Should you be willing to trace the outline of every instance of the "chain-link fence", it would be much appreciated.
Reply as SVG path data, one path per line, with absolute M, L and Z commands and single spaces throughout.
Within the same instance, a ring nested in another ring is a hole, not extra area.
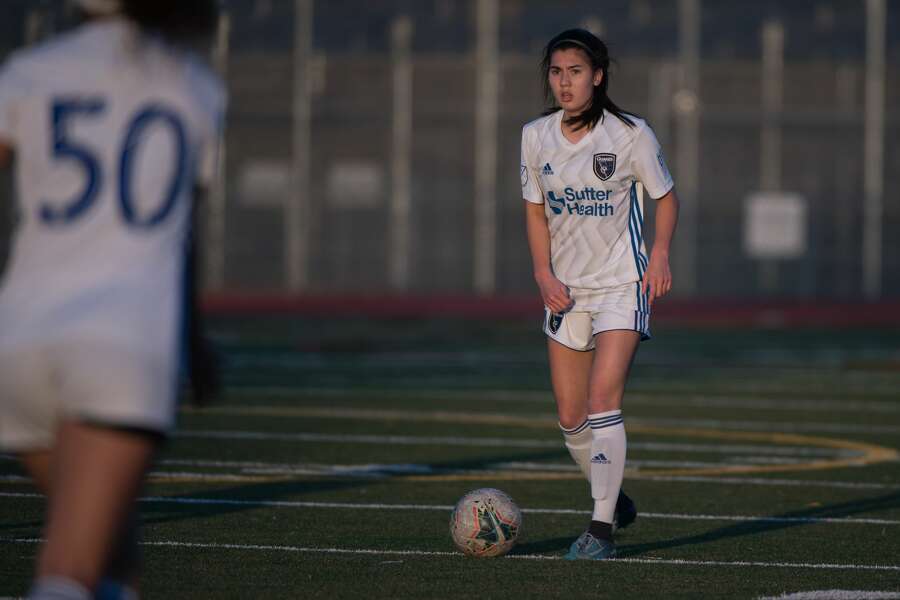
M 206 233 L 206 284 L 212 290 L 309 292 L 534 293 L 525 235 L 518 166 L 521 125 L 541 114 L 539 63 L 542 45 L 561 29 L 583 25 L 606 39 L 616 64 L 611 74 L 610 96 L 620 105 L 649 119 L 663 146 L 684 207 L 673 253 L 675 293 L 685 298 L 714 296 L 873 299 L 900 296 L 900 203 L 895 192 L 900 179 L 900 3 L 881 0 L 702 1 L 698 0 L 593 0 L 558 2 L 531 0 L 387 0 L 382 2 L 293 0 L 229 0 L 210 59 L 227 80 L 231 96 L 222 184 L 209 205 Z M 66 26 L 65 3 L 7 0 L 0 9 L 3 52 Z M 647 206 L 649 236 L 652 240 L 652 207 Z

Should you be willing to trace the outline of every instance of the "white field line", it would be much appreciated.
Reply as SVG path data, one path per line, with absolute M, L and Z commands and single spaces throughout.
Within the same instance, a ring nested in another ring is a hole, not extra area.
M 579 468 L 573 464 L 562 464 L 519 462 L 501 462 L 485 463 L 478 469 L 447 469 L 419 463 L 386 463 L 352 464 L 341 465 L 312 463 L 302 464 L 288 464 L 230 461 L 216 461 L 167 459 L 158 461 L 158 465 L 194 467 L 236 468 L 243 474 L 323 474 L 356 476 L 362 474 L 443 474 L 476 473 L 494 470 L 506 470 L 540 472 L 579 472 Z M 744 460 L 738 460 L 745 457 L 738 457 L 727 462 L 672 461 L 630 459 L 626 461 L 626 468 L 636 469 L 643 468 L 712 468 L 738 464 L 795 464 L 797 460 L 778 459 L 753 461 L 751 456 Z
M 150 496 L 139 498 L 139 502 L 185 505 L 239 506 L 269 508 L 375 510 L 430 511 L 451 512 L 453 505 L 320 502 L 310 501 L 249 500 L 212 498 L 191 498 Z M 774 523 L 836 524 L 900 525 L 900 520 L 861 518 L 798 517 L 777 517 L 738 515 L 696 515 L 677 513 L 663 513 L 639 512 L 639 518 L 667 520 Z M 529 514 L 570 515 L 588 515 L 590 511 L 571 509 L 533 508 L 523 508 L 521 512 Z M 0 493 L 0 497 L 23 498 L 44 498 L 40 493 Z
M 887 484 L 867 482 L 820 480 L 787 479 L 775 478 L 770 479 L 762 478 L 721 477 L 707 476 L 692 476 L 642 475 L 638 473 L 630 476 L 626 475 L 626 479 L 664 482 L 709 483 L 727 485 L 748 485 L 802 487 L 818 487 L 844 489 L 900 490 L 900 484 Z
M 794 446 L 758 445 L 744 444 L 702 444 L 680 443 L 642 442 L 635 441 L 628 444 L 629 450 L 663 452 L 731 455 L 727 460 L 740 463 L 763 463 L 780 464 L 795 461 L 789 458 L 782 460 L 775 457 L 851 457 L 861 455 L 858 451 L 837 449 Z M 492 447 L 511 445 L 507 438 L 458 437 L 446 438 L 403 436 L 411 443 L 417 441 L 424 445 L 451 439 L 458 445 L 476 446 L 485 445 Z M 518 447 L 562 448 L 562 441 L 517 438 L 513 438 L 513 444 L 523 444 Z M 240 461 L 205 461 L 203 466 L 272 467 L 272 463 L 259 463 Z M 296 436 L 284 441 L 323 441 L 320 436 L 329 434 L 306 434 L 298 432 L 286 435 Z M 365 441 L 360 443 L 386 443 L 395 437 L 365 436 Z M 211 434 L 205 431 L 184 430 L 181 437 L 203 437 Z M 329 441 L 340 442 L 354 441 L 354 436 L 349 437 L 342 434 L 330 434 Z M 12 455 L 0 454 L 0 462 L 18 462 L 18 458 Z M 249 432 L 249 439 L 267 439 L 259 437 L 273 434 L 263 432 Z M 553 468 L 576 469 L 573 465 L 552 465 Z M 304 436 L 316 436 L 316 439 L 308 439 Z M 723 463 L 708 463 L 719 467 Z M 173 459 L 169 464 L 177 464 Z M 216 432 L 220 435 L 228 432 Z
M 895 600 L 900 599 L 900 592 L 873 591 L 851 590 L 815 590 L 813 591 L 807 591 L 791 593 L 787 593 L 777 596 L 767 596 L 758 598 L 758 600 Z
M 183 429 L 174 433 L 174 437 L 198 439 L 251 440 L 276 441 L 353 443 L 385 445 L 431 445 L 435 444 L 459 446 L 539 448 L 557 448 L 561 445 L 558 441 L 548 440 L 505 438 L 476 438 L 449 436 L 351 435 L 341 434 L 293 433 L 282 433 L 243 431 L 209 430 L 193 430 Z
M 399 550 L 335 548 L 310 547 L 277 545 L 260 545 L 188 542 L 167 540 L 145 541 L 140 545 L 155 547 L 173 547 L 256 551 L 274 551 L 298 553 L 338 554 L 361 555 L 428 557 L 448 557 L 466 559 L 460 553 L 444 551 Z M 636 558 L 617 558 L 612 560 L 617 563 L 634 564 L 652 564 L 694 566 L 784 568 L 797 569 L 878 571 L 900 571 L 900 565 L 871 565 L 816 563 L 763 562 L 753 561 L 709 561 L 674 559 Z M 564 559 L 559 555 L 516 554 L 505 556 L 503 560 L 547 560 L 556 561 Z M 0 543 L 36 544 L 44 541 L 38 538 L 0 538 Z
M 441 445 L 479 447 L 524 448 L 559 448 L 563 445 L 560 441 L 529 438 L 507 438 L 452 436 L 421 436 L 334 434 L 325 434 L 305 432 L 278 433 L 262 431 L 209 430 L 183 429 L 173 433 L 175 437 L 191 439 L 211 439 L 321 443 L 348 443 L 386 445 Z M 744 452 L 756 456 L 764 454 L 783 456 L 804 456 L 847 457 L 858 456 L 860 452 L 826 448 L 755 445 L 681 444 L 674 443 L 630 442 L 628 448 L 638 450 L 665 451 L 692 453 L 727 454 Z
M 718 396 L 662 395 L 634 392 L 626 396 L 626 405 L 656 406 L 703 407 L 753 410 L 835 412 L 865 412 L 900 413 L 900 403 L 888 401 L 871 401 L 811 398 L 805 399 L 749 398 Z M 495 402 L 536 403 L 554 405 L 552 392 L 503 390 L 417 390 L 384 388 L 364 390 L 366 394 L 398 397 L 402 399 L 415 399 L 472 400 Z M 286 386 L 260 386 L 244 387 L 236 386 L 228 389 L 231 393 L 250 396 L 268 396 L 345 398 L 359 393 L 337 388 L 301 388 Z
M 628 441 L 629 450 L 655 451 L 685 453 L 738 455 L 743 454 L 754 456 L 766 455 L 792 457 L 851 457 L 860 455 L 859 451 L 815 447 L 738 444 L 701 444 Z M 445 438 L 404 436 L 411 441 L 420 440 L 424 444 L 430 444 L 437 440 L 454 440 L 457 445 L 470 445 L 463 440 L 471 440 L 471 445 L 481 445 L 493 446 L 510 444 L 510 438 L 457 437 Z M 512 443 L 521 444 L 525 447 L 561 447 L 561 442 L 552 440 L 512 438 Z M 351 441 L 339 437 L 344 434 L 332 434 L 337 442 Z M 388 439 L 375 436 L 381 444 Z M 310 434 L 319 436 L 326 434 Z M 367 440 L 374 436 L 366 436 Z M 317 439 L 309 441 L 322 441 Z
M 447 469 L 419 463 L 390 463 L 346 464 L 342 465 L 313 463 L 299 464 L 285 464 L 256 462 L 167 459 L 161 460 L 156 464 L 171 466 L 229 468 L 239 469 L 242 474 L 315 474 L 356 475 L 365 473 L 418 474 L 436 474 L 477 473 L 494 470 L 506 470 L 540 472 L 580 472 L 579 466 L 572 464 L 563 464 L 524 462 L 496 462 L 484 463 L 480 469 Z M 733 457 L 725 462 L 677 461 L 630 459 L 626 461 L 626 469 L 655 468 L 712 468 L 738 464 L 796 464 L 800 461 L 796 459 L 741 457 Z
M 849 433 L 872 434 L 900 434 L 900 426 L 886 425 L 852 424 L 840 424 L 816 422 L 794 423 L 757 421 L 701 419 L 652 418 L 632 418 L 625 421 L 637 424 L 651 426 L 667 426 L 708 428 L 734 430 L 792 433 Z
M 661 476 L 657 475 L 649 476 L 636 473 L 626 473 L 625 479 L 677 483 L 700 483 L 716 485 L 721 485 L 789 487 L 809 487 L 835 489 L 900 490 L 900 484 L 887 484 L 864 482 L 816 480 L 775 479 L 703 476 Z M 184 473 L 170 472 L 157 472 L 150 475 L 162 475 L 176 479 L 179 475 L 186 479 L 199 480 L 205 478 L 215 481 L 223 481 L 228 478 L 220 474 L 188 472 Z M 0 475 L 0 483 L 29 484 L 32 480 L 28 477 L 17 475 Z M 244 476 L 236 475 L 231 477 L 234 481 L 243 482 L 248 478 Z
M 900 434 L 900 426 L 856 423 L 857 424 L 813 422 L 792 423 L 783 421 L 762 421 L 674 418 L 650 418 L 626 416 L 626 428 L 628 423 L 641 426 L 708 428 L 729 430 L 758 431 L 773 433 L 850 433 L 873 434 Z M 216 415 L 242 417 L 242 411 L 266 417 L 265 411 L 282 411 L 278 416 L 286 418 L 300 418 L 307 419 L 311 416 L 294 407 L 238 405 L 230 404 L 224 406 L 222 411 L 213 411 Z M 383 420 L 401 417 L 408 420 L 435 416 L 434 411 L 392 410 L 383 410 Z M 360 418 L 358 409 L 328 407 L 334 414 L 326 415 L 316 415 L 316 418 L 333 418 L 351 420 Z M 556 415 L 549 413 L 536 413 L 527 416 L 536 423 L 544 420 L 549 427 L 556 423 Z M 371 420 L 379 420 L 378 412 L 366 409 L 364 419 Z M 486 417 L 497 417 L 494 413 L 477 413 L 470 413 L 475 416 L 482 414 Z M 306 407 L 311 409 L 323 407 Z
M 795 446 L 754 445 L 746 444 L 703 444 L 681 443 L 647 442 L 634 442 L 628 441 L 628 448 L 639 450 L 692 453 L 715 454 L 738 454 L 813 457 L 852 456 L 860 455 L 855 451 L 841 450 L 837 449 Z

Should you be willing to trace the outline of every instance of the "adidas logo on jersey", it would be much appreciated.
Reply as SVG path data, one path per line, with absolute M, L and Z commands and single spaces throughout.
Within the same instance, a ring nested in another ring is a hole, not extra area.
M 611 464 L 611 461 L 607 459 L 604 453 L 601 452 L 591 458 L 591 463 L 602 464 Z
M 542 169 L 542 174 L 546 176 L 547 175 L 554 175 L 554 172 L 551 166 L 548 161 L 548 163 L 546 163 Z

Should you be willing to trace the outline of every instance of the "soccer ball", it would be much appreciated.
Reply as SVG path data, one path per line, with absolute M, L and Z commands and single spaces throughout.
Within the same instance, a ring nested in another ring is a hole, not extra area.
M 521 526 L 522 518 L 520 509 L 508 495 L 498 489 L 482 488 L 467 493 L 458 501 L 451 514 L 450 525 L 451 538 L 458 549 L 467 555 L 477 557 L 490 557 L 504 555 L 514 546 Z

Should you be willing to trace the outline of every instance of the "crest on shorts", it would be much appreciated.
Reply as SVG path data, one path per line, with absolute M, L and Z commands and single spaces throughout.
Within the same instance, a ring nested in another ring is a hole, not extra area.
M 558 332 L 564 317 L 564 313 L 550 313 L 548 321 L 548 328 L 551 333 L 555 334 Z
M 604 181 L 608 180 L 614 173 L 616 168 L 616 155 L 611 153 L 598 153 L 593 156 L 593 171 L 598 178 Z

